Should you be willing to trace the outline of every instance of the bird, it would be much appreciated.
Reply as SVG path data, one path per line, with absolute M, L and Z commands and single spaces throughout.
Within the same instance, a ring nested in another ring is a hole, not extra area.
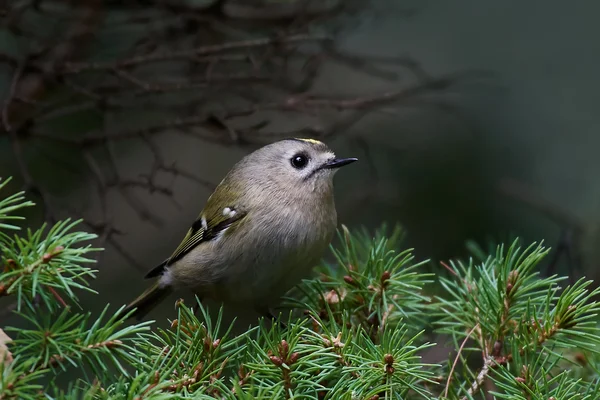
M 319 262 L 337 230 L 337 213 L 334 199 L 333 178 L 339 168 L 355 162 L 358 158 L 338 158 L 328 146 L 319 140 L 304 138 L 289 138 L 270 143 L 248 154 L 233 166 L 207 200 L 203 209 L 179 245 L 169 257 L 146 274 L 145 279 L 154 279 L 153 284 L 124 308 L 122 314 L 140 320 L 158 304 L 175 291 L 186 290 L 193 292 L 201 302 L 206 299 L 250 307 L 262 315 L 272 317 L 271 310 L 290 289 L 309 276 L 314 266 Z

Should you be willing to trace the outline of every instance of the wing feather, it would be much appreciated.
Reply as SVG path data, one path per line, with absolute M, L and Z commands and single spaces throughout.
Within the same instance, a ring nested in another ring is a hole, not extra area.
M 220 213 L 211 218 L 206 218 L 202 215 L 195 221 L 180 244 L 165 264 L 168 265 L 180 259 L 201 243 L 213 240 L 219 233 L 228 228 L 245 217 L 246 213 L 242 211 L 237 211 L 232 215 L 226 216 Z

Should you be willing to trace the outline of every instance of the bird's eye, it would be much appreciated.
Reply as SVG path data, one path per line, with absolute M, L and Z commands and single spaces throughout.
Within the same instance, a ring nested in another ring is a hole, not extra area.
M 304 154 L 295 154 L 291 159 L 291 163 L 293 167 L 297 169 L 301 169 L 305 167 L 308 163 L 308 157 Z

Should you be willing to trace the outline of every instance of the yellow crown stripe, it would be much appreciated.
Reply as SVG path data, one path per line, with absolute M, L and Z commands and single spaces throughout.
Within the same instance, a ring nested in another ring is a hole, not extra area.
M 309 143 L 317 145 L 323 145 L 324 143 L 320 141 L 314 139 L 296 138 L 295 139 Z

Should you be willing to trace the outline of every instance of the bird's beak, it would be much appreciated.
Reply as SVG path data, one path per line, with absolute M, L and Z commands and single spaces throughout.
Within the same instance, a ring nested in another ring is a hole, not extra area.
M 340 159 L 332 159 L 322 166 L 323 169 L 335 169 L 352 163 L 359 160 L 356 158 L 344 158 Z

